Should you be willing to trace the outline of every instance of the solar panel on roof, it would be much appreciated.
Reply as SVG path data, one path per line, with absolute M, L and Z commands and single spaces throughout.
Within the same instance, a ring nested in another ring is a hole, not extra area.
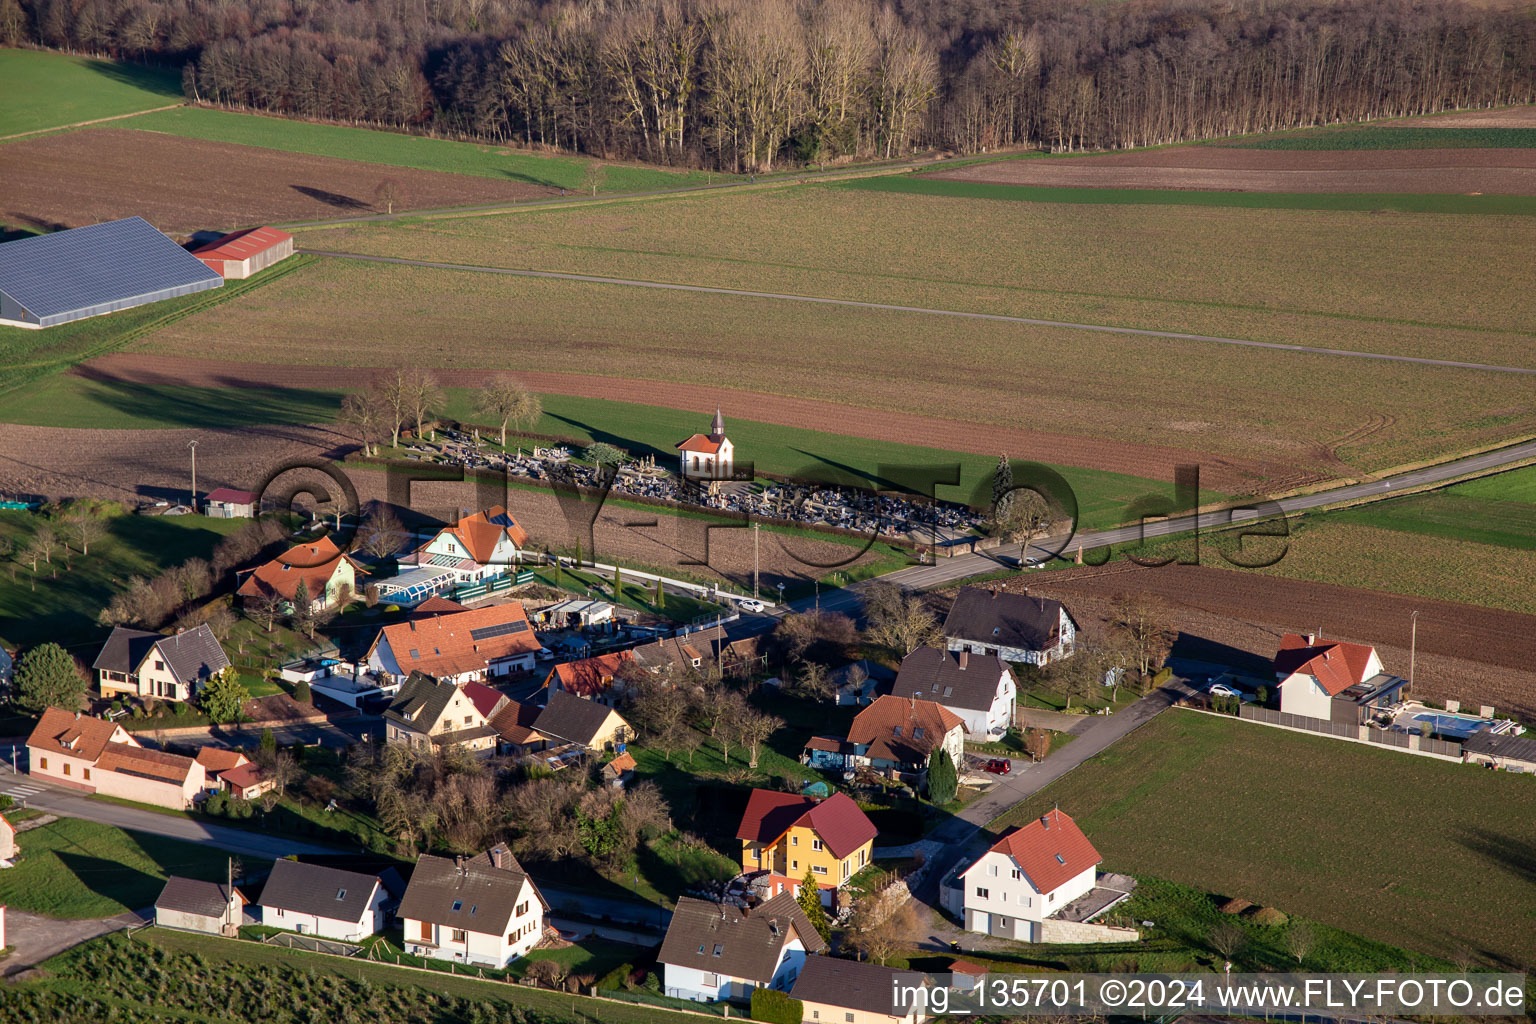
M 221 286 L 223 278 L 140 217 L 133 217 L 0 244 L 0 308 L 5 318 L 47 326 Z
M 495 625 L 470 629 L 471 640 L 478 641 L 518 633 L 526 630 L 528 626 L 526 622 L 520 620 Z

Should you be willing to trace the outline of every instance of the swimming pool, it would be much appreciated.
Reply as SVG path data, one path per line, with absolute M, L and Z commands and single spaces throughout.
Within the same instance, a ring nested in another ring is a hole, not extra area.
M 1415 722 L 1429 722 L 1433 732 L 1443 737 L 1458 739 L 1464 739 L 1478 731 L 1489 727 L 1491 723 L 1487 719 L 1465 717 L 1451 714 L 1421 714 L 1414 717 Z

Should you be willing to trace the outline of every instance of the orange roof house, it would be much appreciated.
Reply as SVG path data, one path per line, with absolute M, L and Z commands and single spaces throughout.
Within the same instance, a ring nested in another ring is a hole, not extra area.
M 730 479 L 733 474 L 734 447 L 726 436 L 722 415 L 718 407 L 708 434 L 694 434 L 675 446 L 679 453 L 679 473 L 685 479 L 709 483 L 712 488 L 720 480 Z
M 627 650 L 587 658 L 554 666 L 546 677 L 545 685 L 550 694 L 560 689 L 576 696 L 611 704 L 618 699 L 613 684 L 623 665 L 635 660 L 633 654 Z
M 235 593 L 244 598 L 254 598 L 266 595 L 275 595 L 291 602 L 295 597 L 301 580 L 305 585 L 315 608 L 329 607 L 356 590 L 356 576 L 364 571 L 355 561 L 341 551 L 328 535 L 315 541 L 297 545 L 268 562 L 246 573 Z
M 549 740 L 533 727 L 542 709 L 530 702 L 519 702 L 508 700 L 495 711 L 488 720 L 488 725 L 497 732 L 504 752 L 525 753 L 541 750 L 548 745 Z
M 965 927 L 969 930 L 1022 941 L 1094 941 L 1071 933 L 1072 928 L 1083 931 L 1082 917 L 1066 917 L 1072 925 L 1061 934 L 1062 925 L 1048 924 L 1079 898 L 1095 890 L 1101 856 L 1071 816 L 1055 808 L 1022 827 L 1008 831 L 958 877 Z M 962 909 L 946 903 L 953 910 Z
M 206 783 L 205 764 L 191 758 L 144 748 L 117 723 L 55 708 L 46 709 L 27 741 L 29 774 L 89 793 L 97 793 L 178 810 L 189 809 Z
M 855 717 L 847 736 L 848 742 L 854 746 L 855 756 L 868 761 L 874 767 L 888 767 L 906 770 L 925 768 L 934 752 L 942 747 L 949 750 L 951 758 L 957 766 L 962 763 L 964 722 L 958 715 L 934 701 L 885 695 L 878 698 Z
M 462 682 L 533 669 L 535 656 L 541 646 L 530 625 L 521 601 L 413 619 L 382 628 L 364 658 L 372 672 L 402 678 L 417 672 L 442 680 Z
M 1347 691 L 1383 674 L 1382 664 L 1374 648 L 1368 645 L 1327 640 L 1315 635 L 1285 634 L 1274 661 L 1282 712 L 1323 720 L 1334 720 L 1334 698 L 1344 697 Z M 1349 699 L 1348 720 L 1358 719 L 1354 701 Z
M 239 750 L 202 746 L 194 759 L 203 766 L 206 777 L 205 785 L 210 791 L 220 788 L 221 774 L 247 763 L 249 759 Z
M 516 562 L 516 553 L 528 545 L 529 535 L 504 506 L 495 506 L 473 515 L 463 517 L 453 524 L 443 528 L 415 553 L 414 560 L 422 564 L 433 563 L 433 557 L 467 559 L 481 566 L 491 565 L 508 566 Z
M 802 880 L 809 871 L 823 888 L 835 888 L 846 882 L 868 862 L 877 829 L 855 802 L 842 792 L 823 800 L 800 795 L 753 789 L 736 835 L 742 843 L 742 863 L 744 872 L 766 871 Z

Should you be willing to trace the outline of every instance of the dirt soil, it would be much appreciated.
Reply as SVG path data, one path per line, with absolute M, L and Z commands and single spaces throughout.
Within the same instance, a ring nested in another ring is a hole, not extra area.
M 1467 193 L 1536 194 L 1536 149 L 1445 149 L 1421 150 L 1279 151 L 1179 145 L 1172 148 L 1065 158 L 1011 160 L 965 167 L 932 176 L 950 180 L 1029 186 L 1305 193 Z
M 430 208 L 519 199 L 552 194 L 554 190 L 529 184 L 299 154 L 129 129 L 95 128 L 0 145 L 0 221 L 54 230 L 138 214 L 171 234 L 226 230 L 256 224 L 384 212 L 374 192 L 385 178 L 398 181 L 403 198 L 395 200 L 395 210 Z
M 555 372 L 520 372 L 516 376 L 534 391 L 647 404 L 710 414 L 718 407 L 749 409 L 751 420 L 794 427 L 833 424 L 836 433 L 956 451 L 991 453 L 1006 451 L 1013 457 L 1171 481 L 1175 465 L 1199 462 L 1204 485 L 1227 494 L 1247 494 L 1259 483 L 1275 491 L 1321 480 L 1321 476 L 1282 462 L 1259 462 L 1219 456 L 1200 451 L 993 426 L 982 428 L 960 421 L 716 387 Z M 126 352 L 107 355 L 75 368 L 72 372 L 92 379 L 139 384 L 174 384 L 209 387 L 351 388 L 368 379 L 369 369 L 278 365 L 207 360 L 189 361 L 176 357 Z M 473 387 L 481 383 L 487 370 L 436 370 L 444 386 Z
M 1059 570 L 988 586 L 1062 599 L 1087 633 L 1102 634 L 1115 596 L 1126 593 L 1151 593 L 1167 601 L 1180 636 L 1173 653 L 1194 659 L 1233 664 L 1262 675 L 1267 671 L 1283 632 L 1321 631 L 1327 637 L 1375 645 L 1387 671 L 1406 677 L 1409 673 L 1411 613 L 1419 611 L 1413 694 L 1420 699 L 1457 699 L 1474 711 L 1482 704 L 1536 719 L 1536 674 L 1530 661 L 1536 616 L 1336 585 L 1289 580 L 1241 571 L 1202 566 L 1141 567 L 1118 560 L 1103 566 Z
M 1429 115 L 1382 122 L 1391 125 L 1408 125 L 1426 127 L 1461 128 L 1536 128 L 1536 105 L 1525 105 L 1506 108 L 1460 112 L 1440 115 Z

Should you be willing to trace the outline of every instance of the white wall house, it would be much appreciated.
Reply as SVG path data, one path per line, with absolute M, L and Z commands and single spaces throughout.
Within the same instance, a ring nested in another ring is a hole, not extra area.
M 345 942 L 359 942 L 381 930 L 386 922 L 390 895 L 379 876 L 281 859 L 274 862 L 273 870 L 262 890 L 260 905 L 262 924 L 270 926 Z
M 718 408 L 708 434 L 695 434 L 676 445 L 679 455 L 679 474 L 685 479 L 707 484 L 713 489 L 718 481 L 731 479 L 734 473 L 734 446 L 726 436 L 721 412 Z
M 472 858 L 420 857 L 398 910 L 406 951 L 414 955 L 499 968 L 526 954 L 542 940 L 548 904 L 507 848 L 500 846 Z
M 959 876 L 963 889 L 963 924 L 967 930 L 1004 938 L 1033 942 L 1043 941 L 1042 922 L 1094 888 L 1100 856 L 1073 820 L 1062 811 L 1055 810 L 1006 835 Z
M 1006 662 L 997 656 L 974 654 L 967 650 L 947 651 L 925 647 L 912 652 L 903 661 L 891 692 L 895 696 L 933 701 L 957 715 L 964 723 L 966 735 L 977 737 L 993 737 L 1004 732 L 1013 722 L 1017 693 L 1014 677 Z
M 1076 624 L 1064 606 L 1056 600 L 967 586 L 958 593 L 942 628 L 948 650 L 995 656 L 1008 662 L 1044 665 L 1069 656 L 1074 652 Z
M 406 564 L 430 566 L 452 572 L 455 584 L 471 584 L 503 575 L 515 568 L 529 540 L 528 534 L 504 507 L 496 506 L 472 515 L 463 516 L 455 523 L 440 530 L 425 544 L 401 561 Z
M 1316 635 L 1285 634 L 1282 639 L 1274 664 L 1282 712 L 1328 721 L 1333 718 L 1333 697 L 1384 672 L 1374 646 L 1326 640 Z
M 796 903 L 793 892 L 787 890 L 754 908 L 685 897 L 679 899 L 657 960 L 662 964 L 664 993 L 668 996 L 696 1001 L 747 1000 L 758 986 L 786 991 L 792 987 L 808 956 L 825 950 L 825 944 Z

